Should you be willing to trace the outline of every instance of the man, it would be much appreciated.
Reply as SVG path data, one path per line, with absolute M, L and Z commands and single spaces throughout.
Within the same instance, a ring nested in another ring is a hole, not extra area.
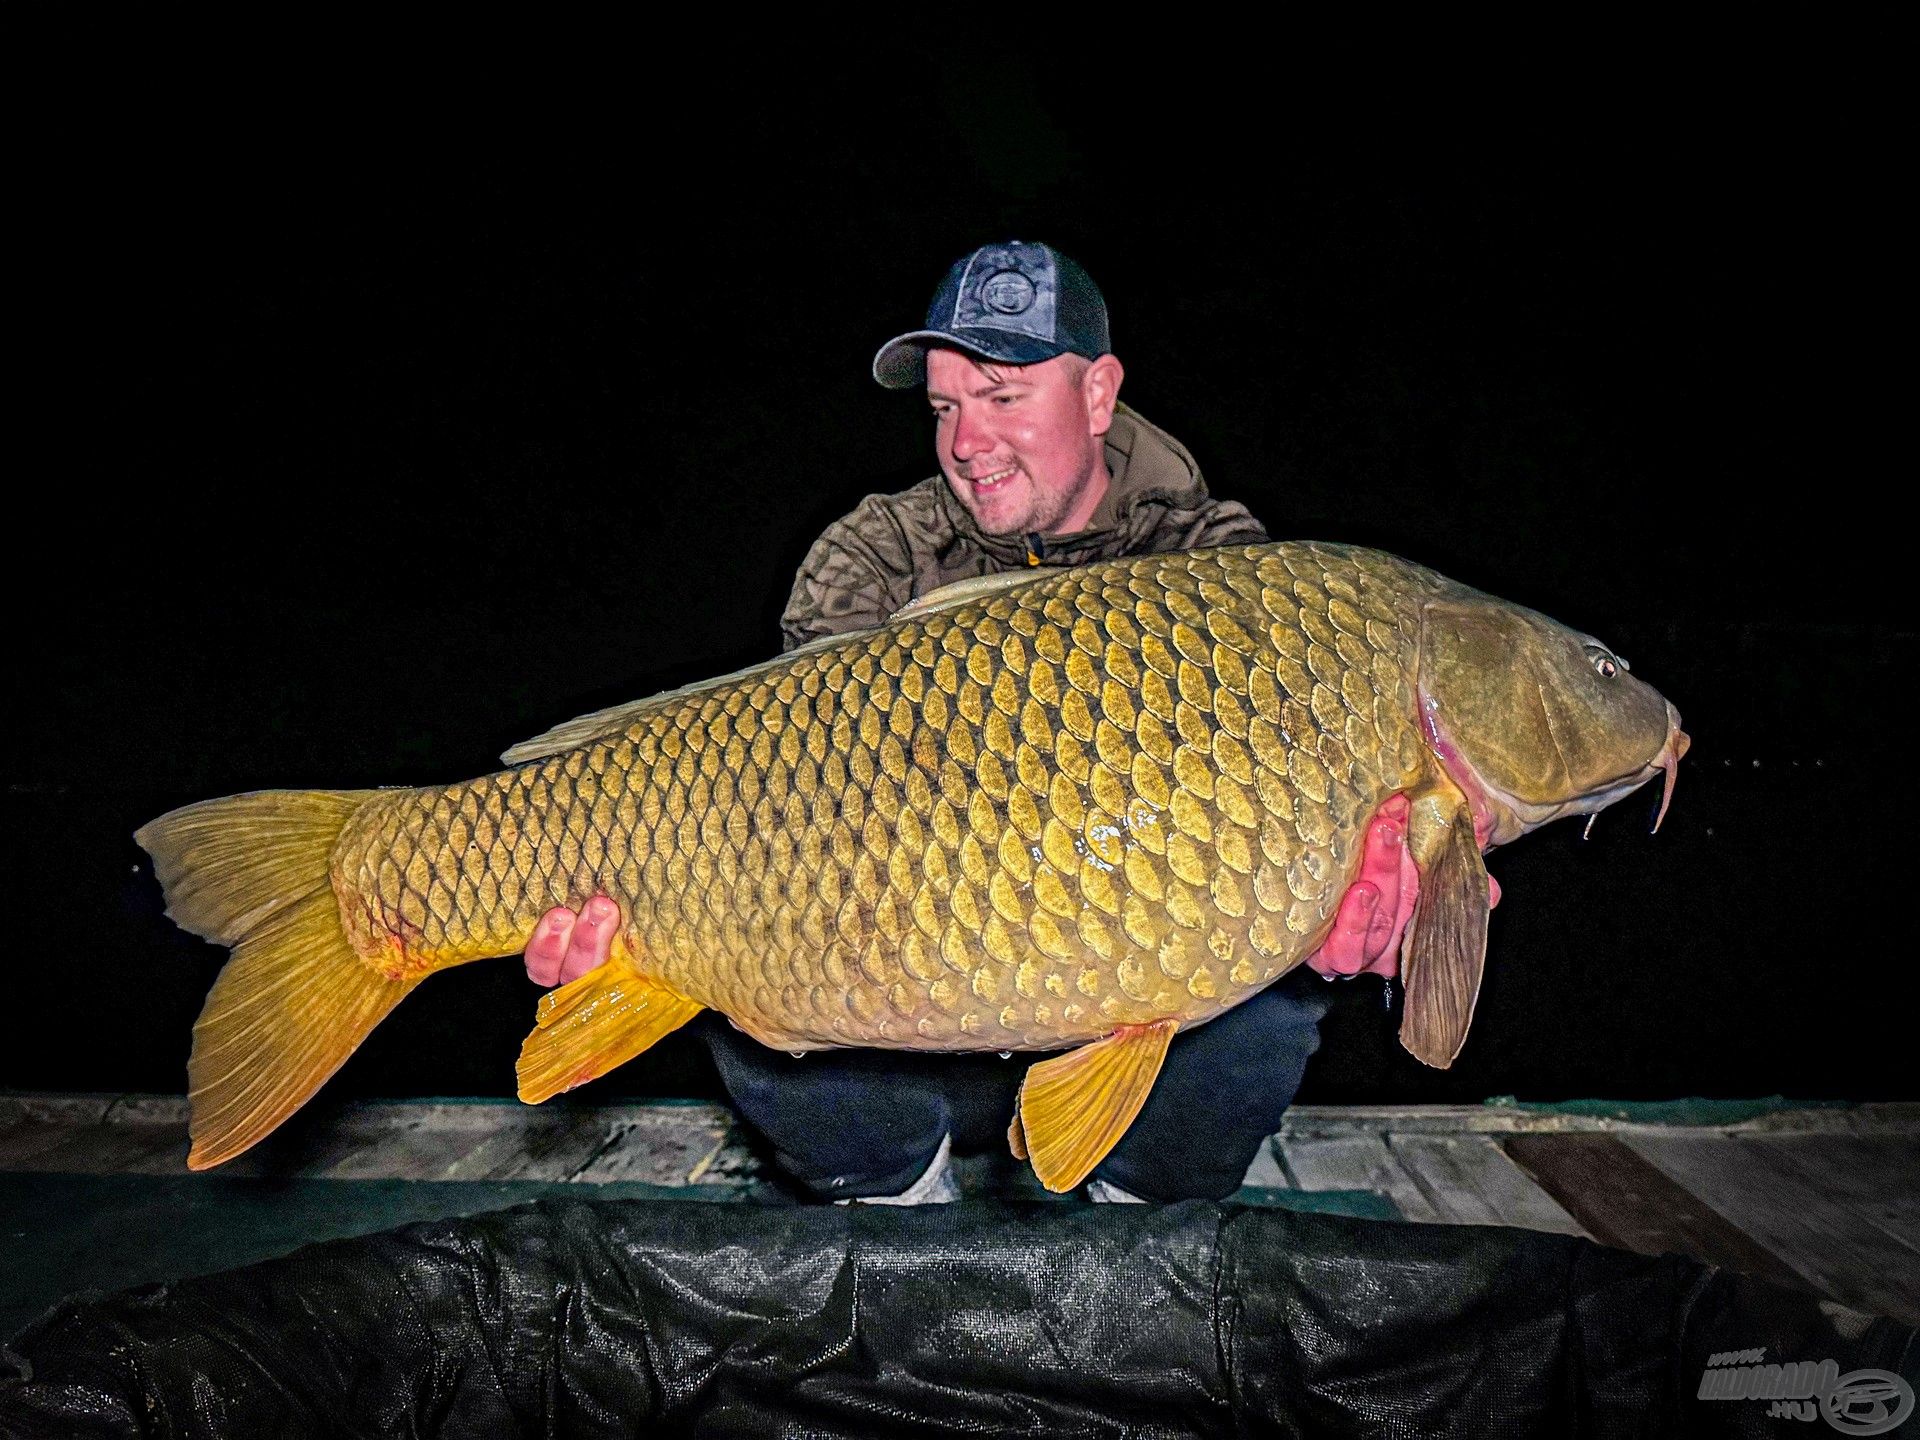
M 910 600 L 956 580 L 1044 564 L 1073 565 L 1125 555 L 1266 541 L 1264 528 L 1239 504 L 1210 498 L 1193 457 L 1172 438 L 1118 404 L 1124 368 L 1110 351 L 1106 309 L 1099 291 L 1078 264 L 1046 246 L 1013 242 L 982 247 L 953 265 L 921 328 L 896 337 L 876 355 L 874 377 L 890 389 L 926 384 L 941 473 L 898 494 L 869 496 L 814 543 L 800 568 L 782 622 L 786 646 L 879 625 Z M 770 1050 L 709 1015 L 704 1032 L 735 1107 L 772 1141 L 782 1167 L 812 1195 L 910 1203 L 957 1198 L 948 1163 L 951 1149 L 1002 1143 L 1023 1063 L 898 1051 L 828 1050 L 796 1057 Z M 1208 1024 L 1175 1037 L 1148 1103 L 1088 1186 L 1094 1199 L 1219 1199 L 1232 1192 L 1294 1095 L 1326 1004 L 1299 972 Z M 1413 900 L 1399 891 L 1397 837 L 1387 832 L 1369 849 L 1359 905 L 1347 907 L 1315 968 L 1345 974 L 1379 964 Z M 526 955 L 530 978 L 547 985 L 568 981 L 604 961 L 621 916 L 612 900 L 595 896 L 578 916 L 564 908 L 545 916 Z

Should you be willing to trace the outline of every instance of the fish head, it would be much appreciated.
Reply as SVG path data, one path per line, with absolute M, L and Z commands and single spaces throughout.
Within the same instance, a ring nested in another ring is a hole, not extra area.
M 1476 825 L 1485 844 L 1503 844 L 1556 818 L 1598 812 L 1664 772 L 1663 819 L 1679 761 L 1689 744 L 1676 709 L 1604 643 L 1523 607 L 1466 591 L 1425 606 L 1418 690 L 1422 728 L 1429 745 L 1474 804 Z

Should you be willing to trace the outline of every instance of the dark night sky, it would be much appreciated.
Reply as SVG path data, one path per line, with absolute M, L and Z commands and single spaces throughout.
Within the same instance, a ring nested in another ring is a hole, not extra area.
M 1444 80 L 1355 51 L 1227 67 L 1136 51 L 1090 93 L 1034 65 L 918 64 L 910 89 L 886 65 L 792 78 L 750 67 L 576 76 L 552 54 L 378 77 L 271 36 L 240 79 L 196 35 L 89 27 L 43 38 L 40 119 L 13 184 L 24 493 L 10 571 L 15 640 L 6 837 L 15 923 L 66 938 L 23 947 L 0 1041 L 0 1086 L 179 1090 L 192 1021 L 220 955 L 169 926 L 129 832 L 169 806 L 242 789 L 445 782 L 492 769 L 500 749 L 562 718 L 766 657 L 794 565 L 818 530 L 862 496 L 932 472 L 924 406 L 867 378 L 875 346 L 915 323 L 947 262 L 984 239 L 1043 238 L 1082 259 L 1108 293 L 1129 401 L 1196 451 L 1216 492 L 1246 501 L 1276 535 L 1376 543 L 1609 638 L 1681 708 L 1695 741 L 1666 830 L 1649 840 L 1639 797 L 1602 819 L 1591 842 L 1557 826 L 1494 858 L 1505 890 L 1474 1040 L 1444 1076 L 1401 1055 L 1374 985 L 1337 1007 L 1302 1097 L 1318 1102 L 1669 1094 L 1911 1097 L 1909 962 L 1861 850 L 1888 832 L 1916 646 L 1905 598 L 1905 541 L 1882 511 L 1896 269 L 1890 96 L 1868 64 L 1876 38 L 1595 42 Z M 439 976 L 374 1035 L 333 1094 L 506 1093 L 533 995 L 505 962 Z M 700 1047 L 674 1039 L 603 1084 L 602 1093 L 712 1094 Z M 533 98 L 533 76 L 578 80 L 563 109 Z

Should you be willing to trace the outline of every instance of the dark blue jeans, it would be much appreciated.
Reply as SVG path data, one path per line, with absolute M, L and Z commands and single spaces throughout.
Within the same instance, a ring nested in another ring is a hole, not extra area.
M 1021 1077 L 1043 1054 L 959 1055 L 883 1050 L 827 1050 L 795 1056 L 760 1045 L 715 1014 L 701 1020 L 718 1071 L 738 1112 L 773 1144 L 781 1168 L 817 1197 L 835 1199 L 898 1193 L 924 1172 L 946 1134 L 963 1153 L 1004 1145 Z M 1149 1200 L 1220 1199 L 1236 1191 L 1261 1142 L 1276 1130 L 1318 1042 L 1318 1024 L 1328 1005 L 1319 977 L 1301 970 L 1204 1026 L 1175 1035 L 1154 1089 L 1127 1134 L 1096 1170 L 1095 1175 Z

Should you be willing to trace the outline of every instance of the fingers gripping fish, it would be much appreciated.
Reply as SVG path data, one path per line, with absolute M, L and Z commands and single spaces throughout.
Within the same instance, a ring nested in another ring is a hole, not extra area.
M 1174 1033 L 1208 1022 L 1309 958 L 1360 954 L 1337 922 L 1381 940 L 1349 894 L 1410 866 L 1397 958 L 1407 987 L 1401 1040 L 1428 1065 L 1449 1065 L 1467 1035 L 1484 958 L 1491 895 L 1482 852 L 1562 815 L 1592 813 L 1674 767 L 1687 742 L 1672 708 L 1596 641 L 1390 555 L 1333 545 L 1278 544 L 1134 557 L 1071 570 L 992 577 L 928 596 L 877 630 L 825 640 L 749 670 L 570 722 L 505 754 L 511 768 L 464 784 L 361 792 L 260 792 L 186 806 L 140 830 L 177 923 L 234 949 L 196 1025 L 190 1072 L 194 1169 L 217 1165 L 261 1140 L 317 1090 L 392 1007 L 434 970 L 523 951 L 542 912 L 607 893 L 627 917 L 610 962 L 545 997 L 519 1063 L 520 1096 L 536 1103 L 624 1063 L 707 1007 L 772 1047 L 1066 1051 L 1028 1072 L 1012 1136 L 1050 1189 L 1070 1189 L 1099 1163 L 1143 1105 Z M 1378 824 L 1406 839 L 1387 862 L 1366 836 Z

